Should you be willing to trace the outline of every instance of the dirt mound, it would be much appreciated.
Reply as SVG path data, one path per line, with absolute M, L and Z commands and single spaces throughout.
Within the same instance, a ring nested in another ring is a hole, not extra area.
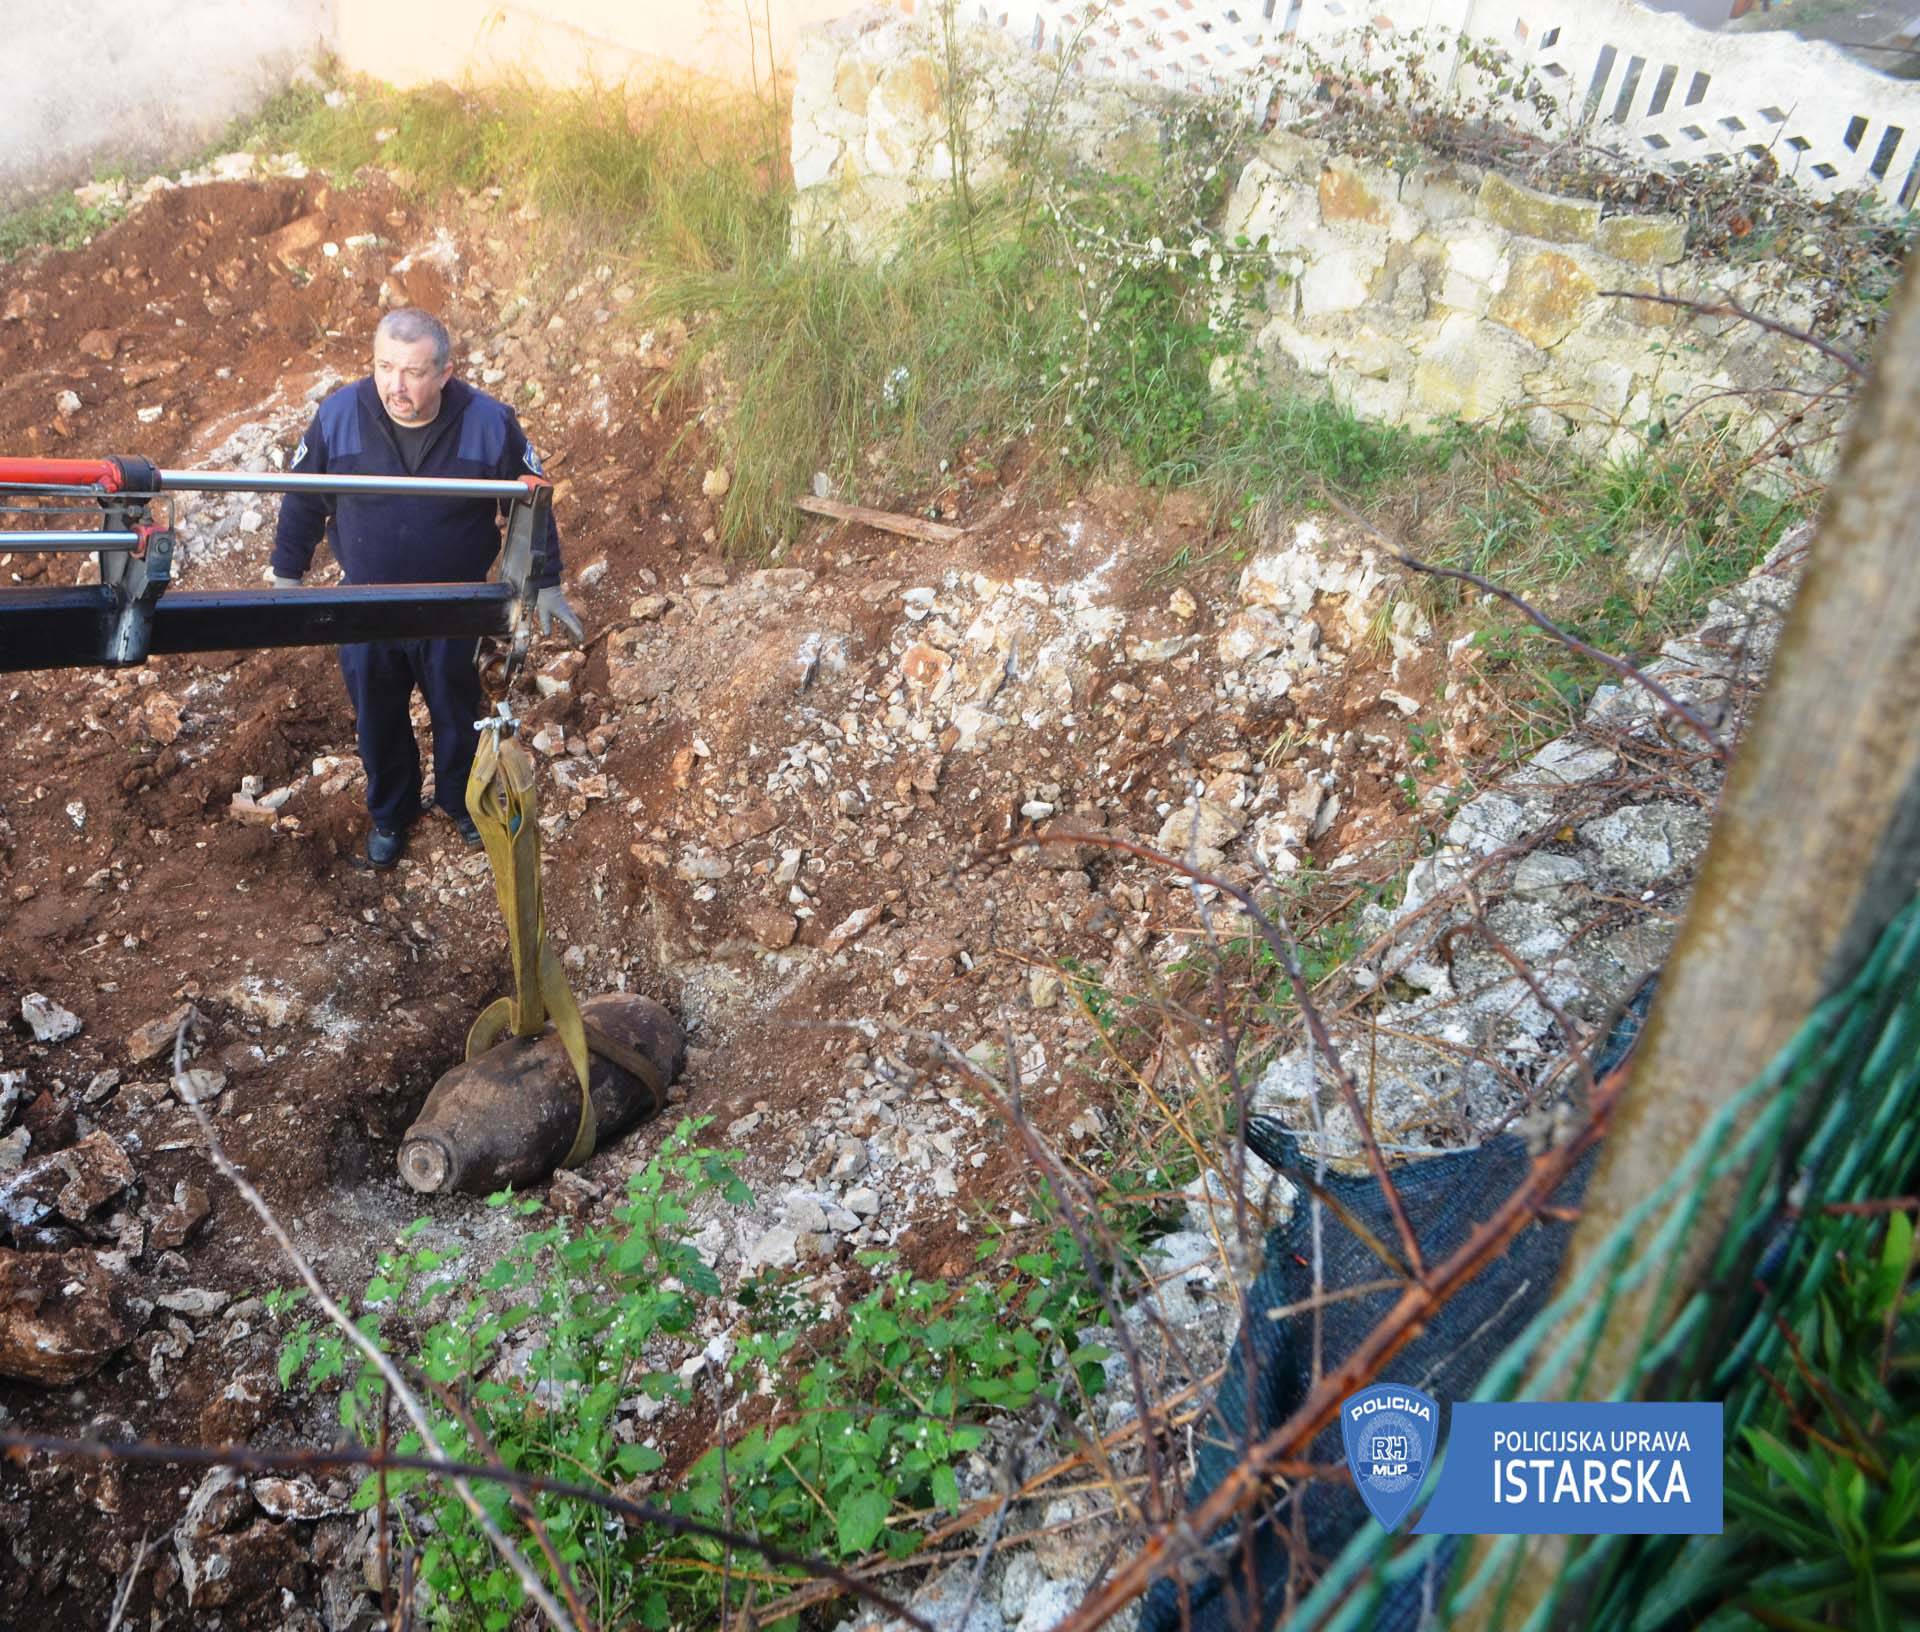
M 592 636 L 585 656 L 544 650 L 527 726 L 544 766 L 549 918 L 579 990 L 635 989 L 669 1002 L 693 1027 L 686 1105 L 748 1148 L 759 1208 L 710 1221 L 701 1246 L 723 1267 L 796 1264 L 828 1285 L 863 1284 L 857 1249 L 891 1245 L 934 1273 L 965 1269 L 970 1213 L 1024 1195 L 1023 1159 L 975 1097 L 912 1059 L 932 1032 L 962 1049 L 1015 1050 L 1037 1124 L 1075 1158 L 1098 1152 L 1112 1111 L 1101 1061 L 1085 1056 L 1055 959 L 1104 991 L 1158 983 L 1202 937 L 1194 898 L 1139 861 L 1084 845 L 961 865 L 1009 840 L 1061 823 L 1182 847 L 1243 877 L 1384 843 L 1407 830 L 1405 722 L 1445 681 L 1434 646 L 1393 620 L 1386 575 L 1342 537 L 1283 538 L 1261 569 L 1158 574 L 1206 543 L 1200 516 L 1116 492 L 1049 513 L 988 487 L 965 495 L 968 539 L 948 553 L 862 529 L 824 530 L 779 567 L 743 571 L 716 560 L 698 433 L 653 395 L 662 348 L 618 319 L 631 296 L 604 267 L 564 290 L 525 274 L 503 204 L 485 199 L 430 219 L 380 184 L 348 191 L 314 179 L 170 189 L 89 246 L 0 274 L 0 450 L 262 468 L 284 459 L 319 392 L 362 371 L 371 324 L 386 303 L 414 300 L 446 314 L 467 376 L 514 399 L 556 478 L 570 589 Z M 36 1223 L 23 1251 L 101 1250 L 146 1314 L 106 1366 L 60 1393 L 0 1383 L 5 1411 L 45 1430 L 210 1439 L 326 1432 L 271 1381 L 278 1334 L 256 1297 L 288 1274 L 212 1169 L 153 1049 L 182 1004 L 200 1012 L 221 1138 L 337 1288 L 355 1291 L 395 1229 L 424 1208 L 393 1173 L 398 1136 L 507 972 L 489 877 L 434 817 L 390 876 L 353 864 L 365 828 L 349 713 L 330 651 L 165 658 L 138 672 L 16 675 L 0 704 L 0 1010 L 41 992 L 78 1017 L 78 1035 L 40 1041 L 22 1019 L 0 1033 L 0 1066 L 42 1130 L 0 1155 L 20 1166 L 91 1133 L 126 1153 L 133 1177 L 89 1206 Z M 100 1620 L 143 1529 L 164 1534 L 182 1508 L 177 1474 L 0 1473 L 0 1529 L 21 1565 L 0 1583 L 0 1614 L 27 1622 Z M 180 502 L 183 581 L 258 584 L 271 538 L 272 503 L 244 496 Z M 312 1603 L 319 1573 L 351 1552 L 328 1520 L 291 1553 L 269 1525 L 231 1624 L 280 1624 L 274 1587 Z M 424 1204 L 449 1237 L 483 1246 L 494 1217 L 464 1197 Z M 583 1178 L 616 1190 L 658 1127 L 593 1160 Z M 75 573 L 75 557 L 0 557 L 1 584 Z M 184 1600 L 169 1556 L 142 1578 L 132 1613 Z M 285 792 L 272 826 L 233 819 L 234 794 Z

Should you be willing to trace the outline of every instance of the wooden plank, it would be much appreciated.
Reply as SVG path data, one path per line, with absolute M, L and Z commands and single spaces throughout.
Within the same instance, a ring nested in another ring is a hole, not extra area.
M 852 522 L 931 543 L 955 543 L 966 536 L 966 529 L 903 514 L 878 510 L 805 494 L 794 501 L 797 507 L 807 512 L 834 519 Z
M 1920 533 L 1920 279 L 1907 275 L 1829 494 L 1803 584 L 1783 631 L 1772 679 L 1732 768 L 1701 875 L 1585 1202 L 1559 1283 L 1565 1287 L 1630 1210 L 1662 1180 L 1712 1115 L 1772 1061 L 1821 998 L 1851 981 L 1886 926 L 1920 886 Z M 1615 1302 L 1580 1387 L 1581 1398 L 1606 1399 L 1623 1386 L 1643 1397 L 1662 1398 L 1665 1379 L 1637 1374 L 1645 1334 L 1668 1324 L 1700 1283 L 1737 1197 L 1738 1176 L 1706 1195 L 1673 1268 L 1673 1291 L 1662 1300 L 1663 1277 L 1654 1275 Z M 1524 1561 L 1502 1624 L 1518 1626 L 1543 1599 L 1565 1547 L 1543 1537 Z

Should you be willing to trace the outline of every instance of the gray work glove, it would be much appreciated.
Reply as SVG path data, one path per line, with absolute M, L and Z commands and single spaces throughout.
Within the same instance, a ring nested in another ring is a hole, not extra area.
M 552 585 L 537 591 L 535 610 L 543 636 L 551 634 L 553 622 L 557 620 L 575 646 L 584 644 L 585 636 L 584 626 L 559 585 Z
M 273 587 L 277 589 L 293 589 L 301 587 L 302 580 L 297 577 L 290 577 L 277 573 L 271 573 L 271 580 Z

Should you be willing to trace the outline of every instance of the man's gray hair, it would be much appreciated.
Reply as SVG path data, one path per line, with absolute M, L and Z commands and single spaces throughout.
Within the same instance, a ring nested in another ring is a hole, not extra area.
M 446 368 L 450 356 L 451 344 L 447 329 L 435 316 L 419 308 L 398 308 L 385 313 L 376 328 L 376 339 L 382 337 L 409 344 L 429 339 L 433 345 L 433 365 L 436 370 Z

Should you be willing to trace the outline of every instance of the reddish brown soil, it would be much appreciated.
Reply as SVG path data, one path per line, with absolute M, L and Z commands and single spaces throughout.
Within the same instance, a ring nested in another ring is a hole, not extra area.
M 1102 701 L 1128 668 L 1111 649 L 1091 665 L 1078 727 L 1056 721 L 988 753 L 951 756 L 935 791 L 903 791 L 871 856 L 836 835 L 822 796 L 733 852 L 736 866 L 706 902 L 674 872 L 684 845 L 710 836 L 747 802 L 810 706 L 791 678 L 797 634 L 809 625 L 750 604 L 697 628 L 655 626 L 663 686 L 655 700 L 618 708 L 609 700 L 615 641 L 634 598 L 655 586 L 684 601 L 690 574 L 715 567 L 698 434 L 683 410 L 651 408 L 657 373 L 580 316 L 602 296 L 571 301 L 505 260 L 499 225 L 480 213 L 426 219 L 390 189 L 330 190 L 322 181 L 222 184 L 165 193 L 88 247 L 0 271 L 0 452 L 206 461 L 236 429 L 360 369 L 382 299 L 397 296 L 441 309 L 460 336 L 499 336 L 509 383 L 538 379 L 545 401 L 524 415 L 558 482 L 570 577 L 604 561 L 604 575 L 576 594 L 594 643 L 570 694 L 540 704 L 532 724 L 604 733 L 597 765 L 617 791 L 593 800 L 548 791 L 571 814 L 545 875 L 555 942 L 581 950 L 587 991 L 622 978 L 695 1022 L 688 1108 L 717 1118 L 718 1129 L 764 1105 L 767 1131 L 752 1143 L 754 1177 L 777 1187 L 809 1129 L 846 1111 L 840 1063 L 856 1043 L 819 1023 L 854 1015 L 949 1027 L 964 1044 L 1024 987 L 1030 957 L 1112 958 L 1115 908 L 1104 891 L 1136 876 L 1143 928 L 1191 922 L 1185 897 L 1096 856 L 1083 876 L 1023 862 L 953 871 L 971 848 L 1030 825 L 1018 814 L 1034 783 L 1091 780 L 1091 761 L 1141 768 L 1125 830 L 1150 841 L 1157 823 L 1145 795 L 1250 747 L 1255 755 L 1293 719 L 1290 705 L 1254 717 L 1131 675 L 1146 690 L 1137 708 Z M 248 776 L 273 789 L 328 754 L 352 758 L 352 725 L 332 654 L 318 649 L 156 660 L 143 675 L 77 669 L 10 676 L 0 691 L 0 1015 L 42 991 L 74 1011 L 86 1029 L 72 1042 L 41 1046 L 18 1020 L 0 1028 L 0 1059 L 131 1150 L 140 1196 L 162 1206 L 182 1179 L 206 1186 L 213 1217 L 181 1250 L 140 1260 L 150 1294 L 205 1286 L 241 1298 L 291 1279 L 252 1220 L 212 1172 L 183 1111 L 137 1090 L 164 1068 L 130 1064 L 125 1041 L 135 1029 L 193 998 L 210 1022 L 203 1060 L 230 1074 L 218 1124 L 226 1149 L 252 1175 L 323 1274 L 355 1290 L 398 1226 L 424 1210 L 457 1226 L 479 1210 L 464 1197 L 424 1204 L 404 1191 L 392 1157 L 400 1134 L 483 1004 L 505 988 L 504 939 L 485 884 L 436 817 L 415 832 L 411 866 L 378 876 L 355 864 L 364 831 L 359 788 L 323 793 L 316 778 L 288 808 L 297 825 L 248 826 L 229 817 L 230 798 Z M 964 491 L 960 511 L 980 524 L 962 547 L 936 550 L 862 529 L 822 529 L 782 565 L 818 575 L 807 616 L 846 635 L 846 671 L 881 695 L 896 671 L 901 588 L 977 573 L 1061 584 L 1110 564 L 1100 603 L 1175 629 L 1164 611 L 1169 584 L 1154 577 L 1183 548 L 1206 552 L 1202 518 L 1125 493 L 1099 493 L 1057 512 Z M 0 1384 L 12 1421 L 56 1434 L 91 1430 L 199 1440 L 325 1436 L 325 1411 L 270 1387 L 276 1335 L 263 1315 L 234 1342 L 208 1326 L 183 1357 L 137 1345 L 67 1390 Z M 143 1530 L 162 1537 L 192 1480 L 178 1471 L 129 1469 L 110 1490 L 96 1476 L 39 1462 L 0 1473 L 0 1626 L 98 1625 Z M 766 975 L 747 909 L 780 900 L 765 881 L 782 845 L 830 856 L 794 953 L 818 944 L 849 912 L 885 900 L 875 957 L 815 958 L 798 977 Z M 960 1230 L 981 1209 L 1025 1193 L 1025 1155 L 987 1137 L 958 1196 L 920 1214 L 902 1245 L 929 1270 L 964 1273 L 973 1243 Z M 1354 725 L 1400 737 L 1380 676 L 1357 662 L 1313 715 L 1330 732 Z M 1387 835 L 1399 796 L 1387 776 L 1361 771 L 1326 846 Z M 182 577 L 197 585 L 259 582 L 272 524 Z M 1203 603 L 1194 627 L 1210 650 L 1232 561 L 1183 579 Z M 1042 1130 L 1068 1142 L 1085 1074 L 1034 1100 Z M 277 1028 L 226 993 L 249 979 L 305 1006 Z M 75 572 L 77 557 L 0 559 L 0 589 Z M 395 274 L 391 266 L 446 226 L 465 258 Z M 223 1625 L 278 1625 L 273 1595 L 225 1610 Z M 157 741 L 146 703 L 163 694 L 180 704 L 181 728 Z M 262 1404 L 236 1413 L 219 1401 L 236 1376 L 259 1378 Z M 897 989 L 886 977 L 927 951 L 936 974 Z M 80 1102 L 96 1072 L 117 1069 L 122 1085 L 94 1104 Z M 305 1602 L 314 1572 L 288 1563 L 279 1580 Z M 128 1624 L 148 1624 L 152 1572 L 133 1598 Z M 504 321 L 518 279 L 527 314 Z

